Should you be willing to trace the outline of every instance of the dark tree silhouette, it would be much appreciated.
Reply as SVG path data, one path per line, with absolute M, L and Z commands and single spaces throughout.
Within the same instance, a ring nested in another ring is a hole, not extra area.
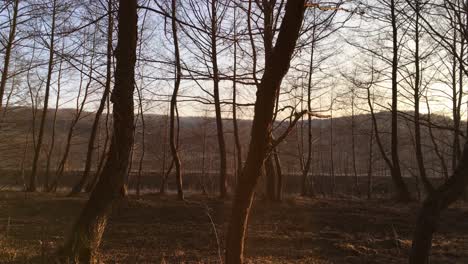
M 291 58 L 296 45 L 303 19 L 305 8 L 305 1 L 288 0 L 286 4 L 286 11 L 280 29 L 276 44 L 272 52 L 270 63 L 265 65 L 265 70 L 257 91 L 257 98 L 255 104 L 255 112 L 252 126 L 251 137 L 246 163 L 242 171 L 236 190 L 227 236 L 225 262 L 228 264 L 243 263 L 244 239 L 250 210 L 254 196 L 254 191 L 261 173 L 264 162 L 272 148 L 271 135 L 273 115 L 275 103 L 282 80 L 289 69 Z
M 131 148 L 134 138 L 134 104 L 133 97 L 135 82 L 135 71 L 137 36 L 137 0 L 120 0 L 118 12 L 118 42 L 116 52 L 115 86 L 111 98 L 113 105 L 113 134 L 109 151 L 109 155 L 98 181 L 77 221 L 74 226 L 72 231 L 60 253 L 66 260 L 76 263 L 96 263 L 97 253 L 108 218 L 114 203 L 121 198 L 127 172 Z
M 2 110 L 3 97 L 5 92 L 6 84 L 7 79 L 8 79 L 10 59 L 11 57 L 11 53 L 15 40 L 16 35 L 17 21 L 19 4 L 19 0 L 15 0 L 13 3 L 13 16 L 10 23 L 10 30 L 8 38 L 5 49 L 4 59 L 4 63 L 2 71 L 2 75 L 0 81 L 0 110 Z

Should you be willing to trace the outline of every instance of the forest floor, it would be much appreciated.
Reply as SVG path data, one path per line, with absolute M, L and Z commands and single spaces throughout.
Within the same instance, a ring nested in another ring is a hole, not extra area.
M 281 204 L 274 204 L 259 200 L 255 201 L 249 228 L 246 249 L 246 255 L 249 263 L 405 263 L 411 243 L 410 239 L 419 205 L 415 203 L 408 205 L 397 204 L 387 200 L 331 199 L 306 199 L 288 196 Z M 188 202 L 177 201 L 175 196 L 161 196 L 147 194 L 137 201 L 131 196 L 115 209 L 105 233 L 101 247 L 102 259 L 106 263 L 219 263 L 219 248 L 223 248 L 225 232 L 230 211 L 230 203 L 196 195 L 187 195 Z M 47 258 L 60 244 L 86 200 L 85 196 L 70 198 L 55 194 L 11 192 L 3 191 L 0 195 L 0 263 L 32 263 L 31 258 L 43 259 L 43 263 L 50 263 Z M 468 205 L 459 203 L 443 214 L 443 220 L 434 241 L 431 263 L 468 263 Z

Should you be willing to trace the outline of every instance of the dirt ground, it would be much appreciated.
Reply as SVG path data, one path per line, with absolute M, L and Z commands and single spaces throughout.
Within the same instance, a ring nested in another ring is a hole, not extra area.
M 255 202 L 248 232 L 246 256 L 250 263 L 406 263 L 414 221 L 419 207 L 416 203 L 405 206 L 384 200 L 330 199 L 308 199 L 290 197 L 280 204 L 273 204 L 260 200 Z M 219 263 L 219 254 L 223 254 L 224 237 L 230 210 L 230 203 L 196 195 L 188 195 L 188 202 L 178 202 L 174 196 L 160 196 L 147 194 L 137 201 L 131 196 L 115 209 L 105 233 L 101 247 L 102 259 L 105 263 Z M 87 197 L 68 198 L 61 194 L 30 194 L 0 191 L 0 263 L 29 263 L 36 262 L 49 263 L 47 256 L 61 244 Z M 468 205 L 459 203 L 443 214 L 443 220 L 434 241 L 431 263 L 468 263 Z

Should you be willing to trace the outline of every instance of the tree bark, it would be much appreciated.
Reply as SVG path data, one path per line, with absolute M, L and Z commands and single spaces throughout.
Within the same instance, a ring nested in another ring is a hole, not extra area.
M 137 36 L 137 0 L 119 0 L 118 22 L 118 44 L 116 52 L 117 62 L 115 76 L 115 86 L 111 98 L 113 105 L 113 132 L 108 158 L 98 181 L 76 223 L 71 233 L 60 253 L 69 261 L 79 263 L 97 263 L 97 253 L 108 218 L 114 204 L 122 196 L 122 192 L 128 167 L 130 152 L 133 141 L 134 119 L 134 108 L 133 95 L 135 83 L 135 71 Z
M 235 197 L 233 204 L 226 242 L 226 249 L 225 262 L 228 264 L 238 264 L 243 263 L 244 240 L 247 227 L 248 218 L 254 195 L 254 191 L 261 173 L 262 168 L 269 151 L 271 136 L 272 122 L 275 100 L 283 78 L 287 73 L 302 23 L 305 9 L 305 1 L 295 1 L 289 0 L 286 4 L 286 11 L 280 29 L 276 45 L 272 53 L 271 63 L 266 64 L 265 70 L 257 91 L 257 99 L 255 105 L 255 111 L 251 134 L 251 139 L 247 159 L 237 186 Z

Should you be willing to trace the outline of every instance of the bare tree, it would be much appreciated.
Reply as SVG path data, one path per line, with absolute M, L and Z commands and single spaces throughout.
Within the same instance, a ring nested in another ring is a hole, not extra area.
M 107 39 L 106 81 L 105 84 L 104 91 L 100 100 L 100 103 L 95 115 L 88 144 L 85 166 L 83 174 L 79 182 L 74 185 L 70 194 L 73 195 L 81 192 L 86 183 L 89 179 L 93 157 L 94 149 L 95 142 L 98 130 L 99 123 L 107 101 L 110 91 L 112 75 L 112 53 L 113 47 L 112 43 L 113 39 L 113 27 L 114 27 L 112 11 L 113 0 L 107 0 L 108 16 Z
M 52 20 L 50 29 L 49 52 L 48 70 L 46 83 L 45 90 L 44 102 L 42 112 L 39 133 L 36 145 L 35 150 L 32 168 L 28 186 L 26 190 L 32 192 L 36 191 L 37 172 L 39 164 L 39 159 L 41 152 L 42 143 L 44 135 L 44 131 L 48 108 L 50 90 L 52 74 L 54 62 L 54 48 L 55 40 L 56 18 L 57 4 L 57 0 L 53 0 L 52 7 Z
M 180 200 L 184 200 L 181 166 L 181 162 L 178 153 L 178 146 L 176 137 L 175 132 L 175 118 L 177 103 L 177 97 L 179 90 L 181 78 L 181 63 L 178 40 L 177 29 L 177 24 L 176 20 L 177 10 L 176 11 L 177 4 L 177 0 L 172 0 L 171 11 L 172 9 L 172 30 L 174 45 L 175 65 L 176 63 L 175 73 L 174 90 L 171 98 L 170 113 L 170 147 L 176 171 L 176 177 L 178 196 Z M 176 127 L 179 131 L 180 126 Z
M 398 149 L 398 76 L 399 54 L 399 43 L 397 19 L 397 15 L 398 13 L 396 5 L 396 0 L 390 0 L 391 25 L 392 27 L 392 49 L 393 47 L 392 55 L 392 73 L 391 82 L 392 92 L 391 115 L 392 115 L 391 124 L 391 173 L 397 192 L 397 200 L 405 202 L 411 200 L 411 196 L 402 176 L 400 165 Z
M 305 1 L 287 1 L 285 14 L 280 29 L 276 44 L 272 52 L 270 63 L 266 64 L 265 71 L 258 87 L 257 95 L 257 99 L 255 103 L 255 114 L 252 126 L 251 140 L 245 166 L 244 167 L 236 189 L 236 193 L 233 205 L 226 242 L 226 253 L 225 260 L 227 264 L 236 263 L 243 263 L 244 241 L 248 218 L 254 195 L 254 190 L 261 173 L 262 168 L 265 160 L 272 148 L 271 135 L 271 130 L 275 101 L 283 78 L 289 69 L 289 65 L 299 34 L 303 19 L 305 8 Z
M 56 127 L 57 116 L 59 109 L 60 94 L 62 73 L 63 60 L 60 60 L 58 74 L 57 86 L 56 101 L 53 119 L 52 124 L 52 130 L 49 149 L 48 152 L 46 165 L 45 176 L 44 186 L 44 190 L 48 191 L 50 187 L 49 185 L 50 183 L 50 168 L 53 156 L 54 149 L 55 145 Z M 62 44 L 62 54 L 64 50 L 64 41 Z
M 137 0 L 123 0 L 119 3 L 118 16 L 118 41 L 116 53 L 117 61 L 115 75 L 115 86 L 111 98 L 113 105 L 113 132 L 108 158 L 96 186 L 92 192 L 88 201 L 74 226 L 70 235 L 60 253 L 69 261 L 77 263 L 96 263 L 97 253 L 108 218 L 114 203 L 119 200 L 125 181 L 125 176 L 127 172 L 130 152 L 133 141 L 134 104 L 133 97 L 135 82 L 135 71 L 137 36 Z

